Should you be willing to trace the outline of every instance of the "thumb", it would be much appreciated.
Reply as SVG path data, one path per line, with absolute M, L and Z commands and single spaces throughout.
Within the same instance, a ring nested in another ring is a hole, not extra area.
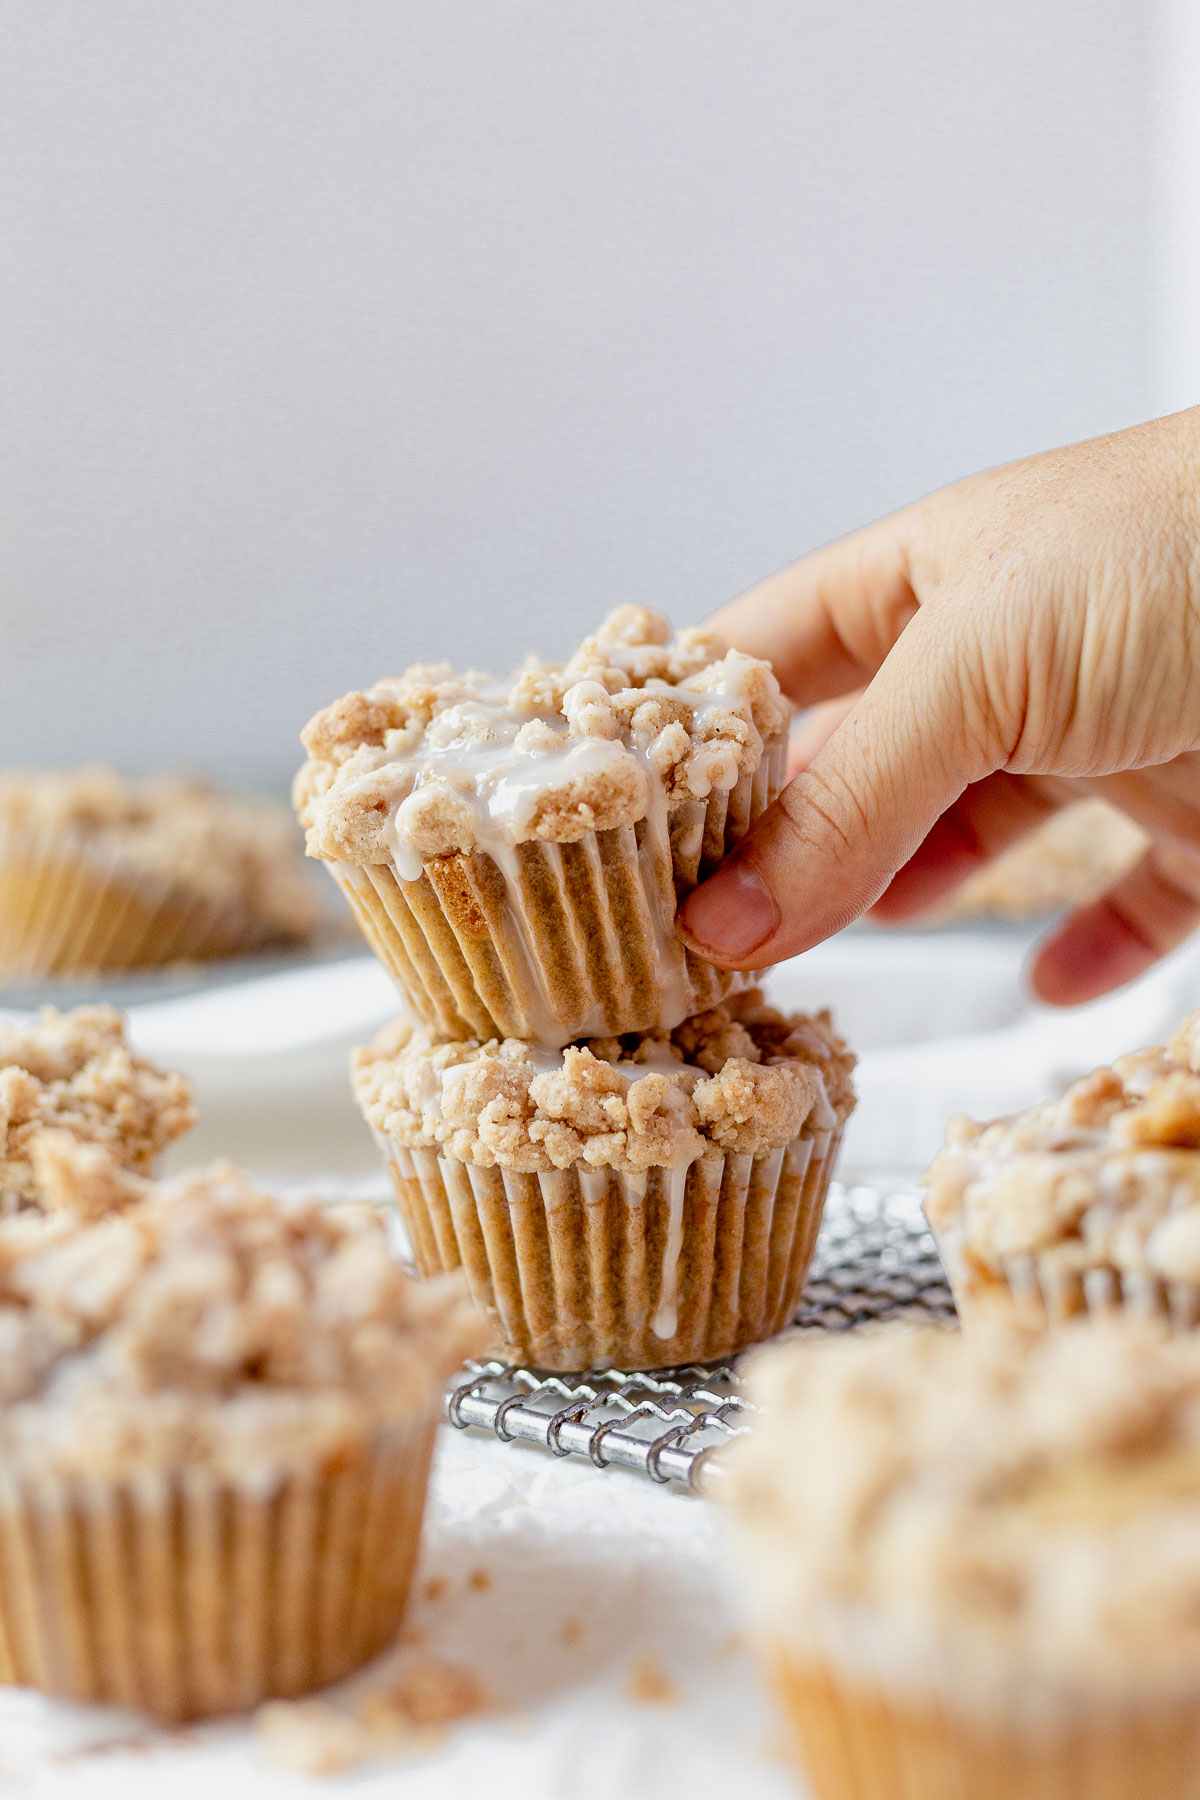
M 986 693 L 979 643 L 950 628 L 941 604 L 920 610 L 902 634 L 862 697 L 803 773 L 788 786 L 716 872 L 689 896 L 678 915 L 685 940 L 706 960 L 730 968 L 757 968 L 804 951 L 849 924 L 874 903 L 940 817 L 969 785 L 1002 766 L 1006 756 Z

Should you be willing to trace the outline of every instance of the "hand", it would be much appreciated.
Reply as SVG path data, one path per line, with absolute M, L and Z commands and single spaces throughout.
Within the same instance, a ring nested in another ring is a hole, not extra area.
M 886 921 L 907 920 L 939 902 L 967 876 L 1066 803 L 1096 793 L 1124 809 L 1153 840 L 1140 864 L 1099 900 L 1073 913 L 1041 948 L 1032 975 L 1039 997 L 1060 1005 L 1085 1000 L 1128 981 L 1185 938 L 1200 920 L 1200 407 L 1166 419 L 970 478 L 793 565 L 727 607 L 712 622 L 739 648 L 771 659 L 785 691 L 802 706 L 830 702 L 809 725 L 806 766 L 722 866 L 680 909 L 680 930 L 702 955 L 724 967 L 756 968 L 812 947 L 868 910 Z

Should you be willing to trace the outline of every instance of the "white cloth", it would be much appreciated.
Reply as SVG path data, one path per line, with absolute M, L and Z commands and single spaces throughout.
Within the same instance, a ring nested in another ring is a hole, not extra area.
M 619 1471 L 604 1472 L 445 1427 L 424 1553 L 424 1571 L 450 1577 L 446 1597 L 415 1607 L 430 1652 L 474 1668 L 493 1690 L 503 1709 L 452 1731 L 441 1749 L 326 1783 L 328 1795 L 402 1790 L 412 1800 L 453 1800 L 485 1793 L 493 1800 L 632 1800 L 684 1791 L 697 1800 L 780 1800 L 797 1790 L 766 1750 L 771 1725 L 744 1652 L 730 1642 L 737 1621 L 719 1548 L 719 1522 L 702 1502 Z M 1140 1043 L 1161 1040 L 1200 998 L 1200 949 L 1186 949 L 1129 991 L 1076 1012 L 1055 1015 L 1023 999 L 1019 978 L 1030 935 L 996 930 L 890 935 L 855 929 L 776 973 L 769 986 L 782 1005 L 830 1005 L 860 1054 L 860 1106 L 847 1137 L 845 1171 L 915 1173 L 937 1149 L 947 1117 L 960 1108 L 986 1116 L 1034 1102 L 1078 1073 Z M 317 1192 L 383 1191 L 374 1146 L 348 1095 L 345 1056 L 394 1010 L 394 996 L 373 961 L 361 958 L 133 1009 L 130 1032 L 140 1048 L 195 1077 L 202 1121 L 174 1154 L 175 1164 L 227 1154 L 269 1179 Z M 264 1769 L 244 1723 L 222 1724 L 171 1737 L 126 1719 L 51 1704 L 30 1693 L 0 1692 L 0 1791 L 51 1800 L 92 1795 L 209 1800 L 210 1794 L 312 1795 L 312 1783 Z M 649 1705 L 627 1691 L 635 1660 L 650 1655 L 676 1690 L 673 1701 Z M 492 1586 L 480 1592 L 465 1581 L 471 1568 L 486 1569 Z

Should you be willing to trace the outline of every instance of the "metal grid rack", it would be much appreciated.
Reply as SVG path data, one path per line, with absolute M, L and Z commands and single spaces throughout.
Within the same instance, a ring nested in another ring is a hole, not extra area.
M 550 1376 L 495 1361 L 467 1364 L 467 1375 L 446 1394 L 447 1417 L 455 1427 L 488 1430 L 504 1442 L 523 1439 L 560 1456 L 587 1458 L 599 1469 L 614 1464 L 635 1470 L 655 1481 L 699 1489 L 704 1482 L 712 1451 L 748 1426 L 752 1411 L 735 1364 L 695 1366 L 655 1373 L 609 1370 L 581 1376 Z M 924 1223 L 917 1194 L 911 1188 L 833 1184 L 819 1241 L 793 1331 L 800 1333 L 850 1329 L 888 1319 L 947 1322 L 954 1318 L 953 1304 L 933 1241 Z

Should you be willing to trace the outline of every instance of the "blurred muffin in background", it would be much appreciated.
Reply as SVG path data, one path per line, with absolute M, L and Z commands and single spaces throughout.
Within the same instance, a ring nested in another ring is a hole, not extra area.
M 1200 1013 L 1191 1014 L 1167 1044 L 1132 1052 L 1074 1082 L 1063 1095 L 1009 1117 L 980 1124 L 960 1115 L 947 1128 L 946 1142 L 925 1178 L 927 1218 L 938 1245 L 960 1315 L 968 1327 L 988 1313 L 1016 1316 L 1026 1327 L 1045 1328 L 1084 1312 L 1135 1310 L 1187 1331 L 1200 1327 Z
M 0 1680 L 71 1699 L 133 1706 L 168 1720 L 244 1710 L 269 1696 L 297 1696 L 346 1675 L 391 1642 L 400 1626 L 414 1564 L 444 1382 L 485 1335 L 457 1280 L 416 1284 L 398 1266 L 383 1222 L 372 1209 L 275 1199 L 227 1163 L 192 1171 L 164 1184 L 141 1181 L 61 1132 L 43 1134 L 33 1155 L 47 1210 L 0 1220 Z
M 1146 834 L 1126 815 L 1100 798 L 1089 798 L 1052 815 L 1040 828 L 1019 841 L 963 884 L 937 914 L 937 923 L 987 916 L 1023 921 L 1095 899 L 1136 864 L 1149 844 Z
M 223 792 L 201 781 L 169 775 L 127 781 L 111 769 L 97 766 L 63 771 L 11 770 L 0 774 L 0 978 L 136 969 L 175 962 L 219 959 L 311 941 L 319 922 L 319 908 L 295 827 L 285 808 Z
M 180 1073 L 165 1071 L 133 1052 L 126 1039 L 124 1018 L 114 1009 L 96 1006 L 61 1013 L 47 1006 L 35 1021 L 22 1025 L 0 1024 L 0 1215 L 42 1206 L 43 1198 L 36 1170 L 36 1146 L 47 1133 L 65 1134 L 123 1170 L 149 1175 L 160 1153 L 190 1129 L 195 1120 L 189 1081 Z
M 1080 1321 L 1050 1334 L 989 1327 L 965 1338 L 944 1330 L 897 1330 L 796 1341 L 759 1354 L 749 1390 L 761 1413 L 730 1449 L 721 1494 L 730 1506 L 756 1641 L 814 1800 L 1129 1800 L 1182 1800 L 1197 1793 L 1200 1742 L 1200 1340 L 1129 1320 Z

